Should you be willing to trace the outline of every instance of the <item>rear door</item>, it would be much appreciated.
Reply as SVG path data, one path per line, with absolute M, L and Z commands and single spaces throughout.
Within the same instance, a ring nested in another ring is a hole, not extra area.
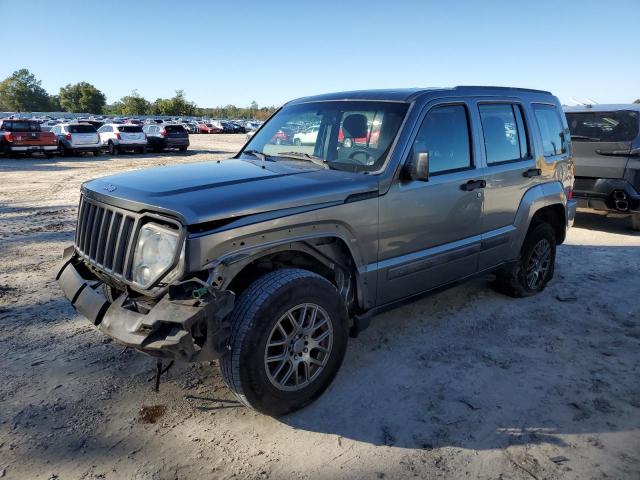
M 525 107 L 517 100 L 505 98 L 477 102 L 474 112 L 477 116 L 482 133 L 482 146 L 480 154 L 484 156 L 486 167 L 485 173 L 486 185 L 484 192 L 484 211 L 482 221 L 483 238 L 482 249 L 479 260 L 479 270 L 485 270 L 503 261 L 506 251 L 505 247 L 515 230 L 514 224 L 517 211 L 524 193 L 538 181 L 538 173 L 531 147 L 531 137 L 528 133 L 526 111 Z
M 95 128 L 89 124 L 84 125 L 69 125 L 69 131 L 72 136 L 72 144 L 80 146 L 89 145 L 93 145 L 97 144 L 99 140 L 99 136 Z
M 566 116 L 571 134 L 576 177 L 597 178 L 623 178 L 626 167 L 632 147 L 632 143 L 640 133 L 638 112 L 634 111 L 621 110 L 608 112 L 567 112 Z
M 37 146 L 41 145 L 40 132 L 40 125 L 36 122 L 20 120 L 6 121 L 6 130 L 13 132 L 15 145 L 26 146 Z

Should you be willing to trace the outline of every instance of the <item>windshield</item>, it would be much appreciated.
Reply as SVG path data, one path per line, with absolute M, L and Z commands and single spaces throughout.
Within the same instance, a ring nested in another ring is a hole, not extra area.
M 326 102 L 313 102 L 286 106 L 273 116 L 264 127 L 251 138 L 244 151 L 258 152 L 276 161 L 298 160 L 311 158 L 325 162 L 329 168 L 357 171 L 375 171 L 383 165 L 409 106 L 405 103 L 370 101 L 328 101 Z
M 638 112 L 621 110 L 612 112 L 584 112 L 576 113 L 570 112 L 566 113 L 568 123 L 571 134 L 573 140 L 578 142 L 583 141 L 618 142 L 632 141 L 640 134 Z

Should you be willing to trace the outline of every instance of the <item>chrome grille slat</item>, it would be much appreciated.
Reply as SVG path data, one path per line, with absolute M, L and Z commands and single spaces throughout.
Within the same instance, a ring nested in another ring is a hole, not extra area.
M 80 254 L 93 265 L 111 273 L 124 280 L 128 280 L 128 265 L 132 256 L 132 241 L 137 223 L 137 217 L 133 214 L 129 214 L 122 210 L 108 205 L 95 203 L 83 196 L 80 204 L 76 235 L 76 247 Z

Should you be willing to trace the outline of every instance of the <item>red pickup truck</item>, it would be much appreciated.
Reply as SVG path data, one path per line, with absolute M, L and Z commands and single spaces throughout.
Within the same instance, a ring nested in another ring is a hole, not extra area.
M 41 131 L 40 124 L 36 121 L 16 119 L 0 119 L 0 152 L 6 156 L 16 153 L 20 153 L 29 155 L 35 152 L 43 153 L 47 158 L 51 158 L 57 149 L 57 139 L 54 133 Z

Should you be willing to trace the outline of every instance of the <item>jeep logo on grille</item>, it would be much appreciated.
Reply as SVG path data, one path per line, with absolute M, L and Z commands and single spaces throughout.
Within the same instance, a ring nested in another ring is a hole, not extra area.
M 105 191 L 111 192 L 115 191 L 117 188 L 117 187 L 111 184 L 108 184 L 103 187 Z

